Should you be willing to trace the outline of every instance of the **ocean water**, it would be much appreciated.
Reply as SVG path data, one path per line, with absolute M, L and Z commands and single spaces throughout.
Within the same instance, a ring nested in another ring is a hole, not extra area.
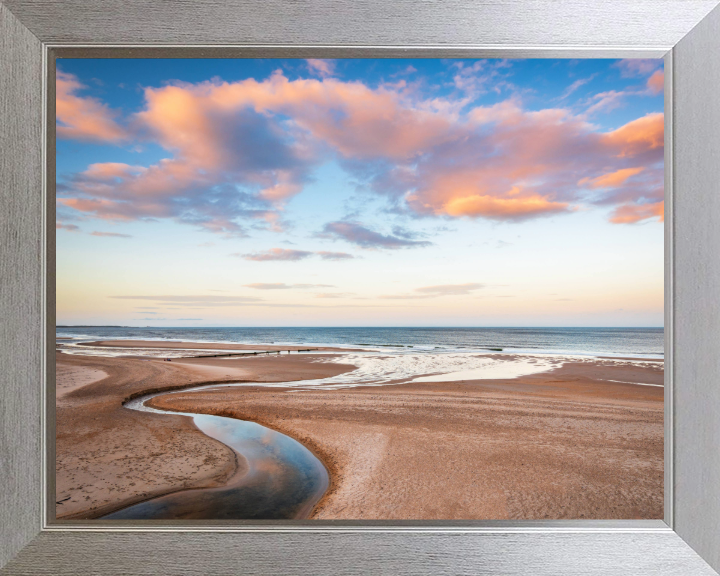
M 56 337 L 71 338 L 76 342 L 106 339 L 125 339 L 227 343 L 319 346 L 326 345 L 358 349 L 377 350 L 407 354 L 487 352 L 603 356 L 621 356 L 662 360 L 664 356 L 664 328 L 364 328 L 149 328 L 109 327 L 57 327 Z

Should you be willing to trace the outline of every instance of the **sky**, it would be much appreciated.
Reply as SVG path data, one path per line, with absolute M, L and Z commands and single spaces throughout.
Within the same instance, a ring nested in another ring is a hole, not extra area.
M 58 59 L 56 81 L 57 325 L 191 326 L 663 326 L 663 60 L 546 59 L 526 60 L 357 59 L 337 60 L 265 59 Z

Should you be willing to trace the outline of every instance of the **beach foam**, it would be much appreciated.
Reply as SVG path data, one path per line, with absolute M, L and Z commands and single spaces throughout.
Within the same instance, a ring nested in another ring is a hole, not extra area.
M 514 356 L 500 357 L 475 353 L 424 353 L 420 354 L 402 353 L 393 354 L 383 353 L 348 353 L 315 360 L 319 362 L 329 362 L 355 365 L 358 369 L 336 376 L 322 379 L 282 382 L 249 383 L 237 384 L 267 387 L 318 388 L 334 389 L 408 382 L 442 382 L 483 379 L 509 379 L 550 370 L 560 366 L 567 359 L 553 356 Z
M 326 388 L 332 389 L 414 382 L 449 382 L 490 379 L 511 379 L 552 370 L 567 362 L 597 362 L 597 357 L 583 355 L 508 353 L 483 351 L 461 352 L 436 351 L 386 350 L 371 348 L 364 352 L 349 352 L 345 353 L 313 351 L 314 361 L 355 365 L 356 369 L 335 377 L 311 380 L 280 382 L 262 382 L 230 384 L 236 386 L 288 387 L 302 389 Z M 101 356 L 121 356 L 132 355 L 159 358 L 178 358 L 224 352 L 237 353 L 237 350 L 218 348 L 198 350 L 190 349 L 117 348 L 94 346 L 82 346 L 74 343 L 59 346 L 65 353 Z M 604 357 L 601 362 L 642 365 L 655 363 L 646 359 L 613 358 Z M 235 361 L 242 362 L 240 357 Z M 217 387 L 229 386 L 225 384 Z

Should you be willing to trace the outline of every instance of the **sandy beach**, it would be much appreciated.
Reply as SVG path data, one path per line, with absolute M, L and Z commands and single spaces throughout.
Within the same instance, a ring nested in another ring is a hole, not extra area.
M 56 502 L 57 519 L 95 518 L 152 497 L 185 489 L 221 486 L 245 464 L 243 459 L 226 446 L 198 431 L 190 417 L 139 413 L 122 407 L 123 401 L 142 393 L 186 387 L 209 382 L 225 382 L 277 380 L 289 371 L 298 375 L 298 379 L 329 376 L 352 369 L 335 364 L 310 364 L 307 356 L 261 357 L 249 359 L 255 366 L 251 370 L 235 361 L 208 359 L 167 362 L 157 359 L 92 357 L 57 353 L 56 359 Z M 288 367 L 278 372 L 277 361 Z
M 257 422 L 300 441 L 320 458 L 330 473 L 331 486 L 310 517 L 317 519 L 464 519 L 663 518 L 663 362 L 635 363 L 616 359 L 570 360 L 551 370 L 511 379 L 414 383 L 333 390 L 252 387 L 253 382 L 281 382 L 333 377 L 353 369 L 349 364 L 322 362 L 324 356 L 311 354 L 237 358 L 150 359 L 57 354 L 57 501 L 57 518 L 92 518 L 154 496 L 188 488 L 222 485 L 231 475 L 242 473 L 243 459 L 223 444 L 197 431 L 190 417 L 141 413 L 122 408 L 123 400 L 143 392 L 167 390 L 212 382 L 247 382 L 249 386 L 181 392 L 154 398 L 149 404 L 157 408 L 227 416 Z

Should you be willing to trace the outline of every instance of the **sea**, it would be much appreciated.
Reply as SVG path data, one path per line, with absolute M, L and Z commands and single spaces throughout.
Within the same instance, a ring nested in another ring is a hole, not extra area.
M 223 344 L 243 344 L 289 346 L 347 348 L 347 353 L 313 352 L 315 361 L 341 363 L 355 366 L 355 370 L 330 378 L 302 381 L 264 383 L 263 386 L 289 386 L 299 388 L 344 388 L 364 385 L 382 385 L 403 382 L 461 381 L 483 379 L 507 379 L 552 370 L 567 361 L 593 362 L 596 357 L 606 358 L 602 362 L 645 364 L 663 359 L 663 328 L 367 328 L 199 328 L 69 327 L 57 326 L 57 350 L 64 353 L 103 356 L 137 356 L 174 358 L 213 353 L 209 348 L 200 352 L 179 348 L 173 350 L 142 347 L 110 348 L 84 344 L 100 340 L 140 340 L 214 343 L 213 350 L 223 353 Z
M 515 328 L 389 327 L 285 327 L 281 328 L 183 327 L 123 327 L 57 326 L 55 336 L 79 341 L 128 339 L 170 341 L 306 346 L 313 347 L 328 346 L 354 348 L 421 352 L 488 352 L 604 356 L 621 356 L 662 360 L 664 356 L 664 328 Z

